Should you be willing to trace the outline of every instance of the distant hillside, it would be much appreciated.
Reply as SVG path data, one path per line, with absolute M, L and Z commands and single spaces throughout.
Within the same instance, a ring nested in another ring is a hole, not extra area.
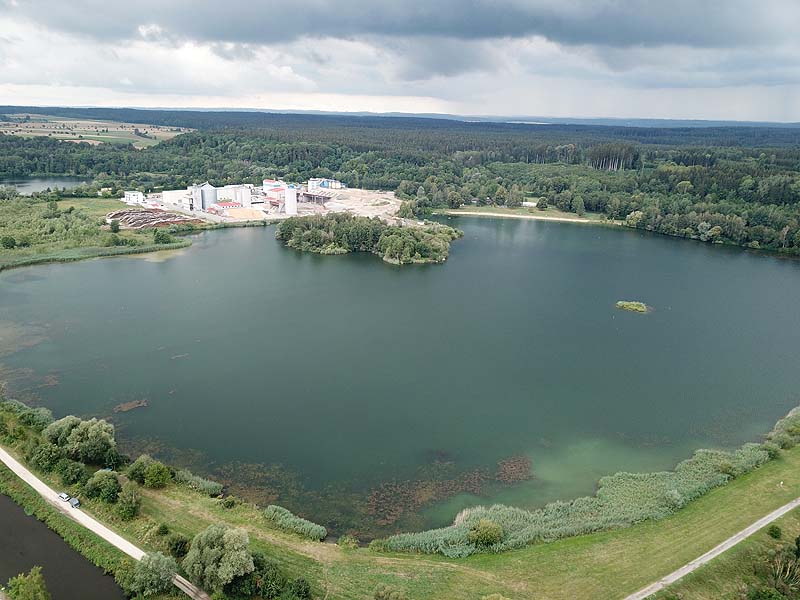
M 643 119 L 547 119 L 552 125 L 494 121 L 487 117 L 464 119 L 448 115 L 421 115 L 417 116 L 297 113 L 216 110 L 212 111 L 151 109 L 0 106 L 0 114 L 27 113 L 185 127 L 208 130 L 237 128 L 285 131 L 340 129 L 375 129 L 413 131 L 446 131 L 451 134 L 485 137 L 507 136 L 522 139 L 532 136 L 544 141 L 551 140 L 569 144 L 579 140 L 597 143 L 619 140 L 649 144 L 691 146 L 793 147 L 799 146 L 798 124 L 771 124 L 698 121 L 667 121 Z M 538 121 L 539 117 L 525 118 Z

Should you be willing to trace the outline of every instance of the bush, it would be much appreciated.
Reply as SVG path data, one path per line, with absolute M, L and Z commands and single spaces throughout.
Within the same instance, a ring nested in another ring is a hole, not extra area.
M 5 249 L 14 249 L 17 244 L 16 239 L 12 236 L 2 236 L 0 239 L 0 245 Z
M 93 464 L 104 464 L 110 452 L 116 455 L 116 442 L 114 438 L 114 426 L 104 420 L 93 419 L 85 421 L 71 415 L 47 425 L 43 431 L 44 438 L 51 443 L 63 448 L 70 457 L 76 460 Z
M 228 496 L 221 500 L 221 505 L 226 509 L 231 509 L 236 506 L 238 502 L 236 496 Z
M 168 535 L 170 531 L 168 526 L 166 524 L 162 523 L 157 527 L 156 531 L 156 535 L 160 536 L 164 536 Z
M 205 530 L 197 534 L 192 541 L 188 552 L 182 563 L 184 570 L 193 581 L 208 590 L 220 591 L 238 577 L 246 575 L 254 570 L 254 561 L 248 549 L 249 541 L 247 533 L 244 529 L 234 529 L 221 525 L 211 525 Z
M 144 481 L 144 485 L 149 488 L 159 489 L 165 487 L 172 479 L 171 473 L 168 467 L 162 463 L 154 460 L 145 470 Z
M 170 555 L 177 559 L 181 559 L 188 553 L 189 545 L 189 539 L 178 533 L 172 533 L 167 539 L 167 547 Z
M 70 415 L 49 424 L 43 431 L 43 435 L 46 440 L 60 447 L 66 446 L 69 436 L 73 429 L 81 423 L 81 420 L 77 417 Z
M 34 450 L 30 458 L 30 462 L 35 466 L 45 472 L 51 472 L 56 468 L 58 464 L 64 457 L 64 453 L 61 448 L 48 442 L 43 442 Z
M 110 222 L 110 231 L 113 233 L 119 233 L 120 229 L 120 221 L 115 219 Z
M 764 451 L 766 451 L 770 459 L 776 459 L 780 454 L 780 448 L 777 444 L 770 442 L 764 442 L 761 446 Z
M 86 496 L 90 498 L 98 498 L 103 501 L 109 503 L 113 503 L 117 502 L 121 490 L 121 486 L 117 474 L 112 471 L 101 470 L 94 473 L 86 483 L 83 490 Z
M 176 240 L 167 231 L 159 228 L 154 228 L 153 240 L 155 244 L 169 244 L 174 242 Z
M 226 593 L 232 597 L 243 598 L 261 597 L 267 599 L 279 598 L 286 587 L 287 581 L 276 562 L 267 558 L 258 551 L 252 555 L 254 567 L 253 571 L 247 574 L 236 577 L 225 589 Z
M 126 472 L 129 478 L 137 482 L 142 485 L 144 484 L 145 474 L 146 468 L 155 460 L 147 454 L 142 454 L 129 466 Z
M 167 557 L 160 553 L 152 553 L 144 556 L 136 564 L 130 586 L 131 591 L 146 597 L 168 592 L 172 589 L 172 579 L 177 571 L 176 561 L 171 557 Z
M 277 527 L 285 531 L 296 533 L 313 540 L 320 541 L 324 539 L 327 535 L 327 530 L 322 526 L 302 518 L 295 515 L 285 508 L 275 505 L 270 505 L 264 511 L 265 516 Z
M 503 529 L 499 524 L 487 519 L 480 519 L 470 530 L 467 537 L 468 541 L 480 548 L 486 548 L 500 542 L 503 536 Z
M 771 537 L 776 540 L 782 538 L 782 530 L 778 525 L 772 524 L 766 529 L 766 533 Z
M 141 497 L 138 486 L 134 481 L 128 481 L 123 486 L 118 498 L 117 509 L 118 515 L 124 520 L 133 520 L 139 513 L 141 502 Z
M 41 566 L 34 566 L 28 574 L 21 574 L 9 580 L 7 592 L 10 600 L 51 600 L 51 595 L 47 589 Z
M 184 469 L 176 472 L 174 478 L 175 482 L 212 497 L 220 495 L 223 490 L 223 485 L 219 483 L 193 474 L 189 471 Z
M 26 409 L 19 414 L 20 422 L 25 425 L 30 427 L 37 431 L 41 432 L 45 428 L 53 422 L 53 417 L 52 413 L 49 409 L 44 407 L 30 408 L 26 407 Z
M 64 458 L 56 466 L 56 471 L 60 476 L 63 484 L 66 485 L 83 484 L 88 481 L 89 477 L 84 464 L 79 462 Z
M 150 488 L 162 488 L 166 486 L 172 478 L 169 468 L 165 465 L 146 454 L 142 454 L 127 468 L 127 476 L 140 484 Z

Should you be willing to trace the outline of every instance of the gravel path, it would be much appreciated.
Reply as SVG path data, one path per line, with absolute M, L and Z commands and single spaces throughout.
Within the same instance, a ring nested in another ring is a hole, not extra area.
M 57 493 L 38 478 L 5 450 L 0 447 L 0 460 L 19 477 L 29 485 L 48 502 L 61 512 L 107 541 L 133 558 L 139 560 L 144 556 L 145 552 L 104 525 L 82 510 L 70 508 L 69 504 L 60 500 Z M 173 580 L 175 585 L 193 599 L 198 600 L 210 600 L 209 596 L 199 588 L 181 576 L 177 574 Z
M 770 513 L 724 541 L 719 545 L 656 582 L 626 597 L 625 600 L 643 600 L 668 586 L 707 563 L 772 522 L 794 509 L 800 506 L 800 497 L 794 500 Z

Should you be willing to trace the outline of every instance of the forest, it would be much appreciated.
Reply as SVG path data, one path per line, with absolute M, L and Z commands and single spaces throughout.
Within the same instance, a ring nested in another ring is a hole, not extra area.
M 711 243 L 722 243 L 800 254 L 800 147 L 796 128 L 760 127 L 653 128 L 585 125 L 530 125 L 419 118 L 288 115 L 253 112 L 145 111 L 126 109 L 73 109 L 0 107 L 0 115 L 26 111 L 65 116 L 115 119 L 198 129 L 140 151 L 129 145 L 72 143 L 0 135 L 0 178 L 36 175 L 82 175 L 94 181 L 69 191 L 53 191 L 50 196 L 86 196 L 119 194 L 123 189 L 160 190 L 206 180 L 216 185 L 243 182 L 257 183 L 266 176 L 301 182 L 310 177 L 334 177 L 353 187 L 395 190 L 417 217 L 439 207 L 456 208 L 464 204 L 518 206 L 527 199 L 575 213 L 592 212 L 628 226 Z

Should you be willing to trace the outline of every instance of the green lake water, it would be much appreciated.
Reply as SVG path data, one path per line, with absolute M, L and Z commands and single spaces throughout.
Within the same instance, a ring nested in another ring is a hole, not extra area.
M 191 248 L 162 256 L 128 257 L 29 268 L 0 274 L 0 374 L 19 398 L 48 405 L 56 413 L 112 417 L 124 446 L 133 452 L 144 449 L 225 481 L 237 492 L 265 503 L 273 500 L 335 529 L 371 535 L 448 523 L 466 505 L 498 501 L 532 507 L 554 499 L 592 493 L 599 477 L 616 471 L 668 469 L 700 446 L 729 447 L 757 438 L 799 401 L 800 262 L 627 230 L 543 222 L 462 218 L 449 221 L 466 232 L 444 265 L 393 267 L 370 255 L 318 256 L 287 250 L 274 239 L 274 228 L 212 231 L 196 237 Z M 530 458 L 533 478 L 514 484 L 495 482 L 497 462 L 522 455 Z M 655 309 L 647 315 L 622 312 L 613 306 L 620 299 L 644 301 Z M 145 398 L 149 407 L 113 414 L 114 405 Z M 391 520 L 377 503 L 399 502 Z M 380 501 L 369 494 L 392 482 Z

